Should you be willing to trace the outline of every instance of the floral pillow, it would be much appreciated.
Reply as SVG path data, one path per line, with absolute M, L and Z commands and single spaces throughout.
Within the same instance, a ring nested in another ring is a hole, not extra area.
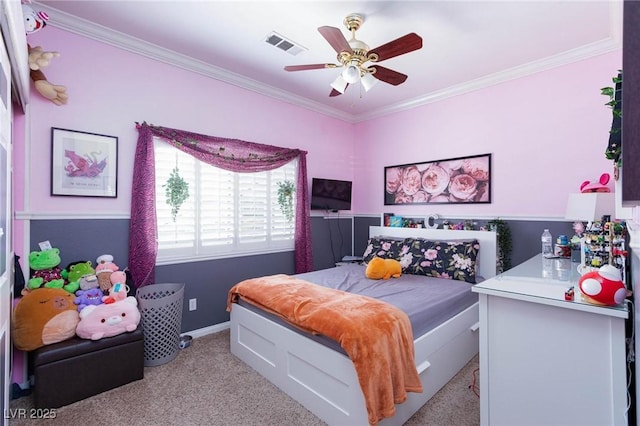
M 399 258 L 404 274 L 425 275 L 440 278 L 460 280 L 476 284 L 476 263 L 480 246 L 478 240 L 459 241 L 438 241 L 415 238 L 406 238 L 402 246 Z
M 380 257 L 385 259 L 389 258 L 392 259 L 399 260 L 400 252 L 403 246 L 404 240 L 402 239 L 395 239 L 391 237 L 371 237 L 368 241 L 367 246 L 363 254 L 363 261 L 366 265 L 373 257 Z

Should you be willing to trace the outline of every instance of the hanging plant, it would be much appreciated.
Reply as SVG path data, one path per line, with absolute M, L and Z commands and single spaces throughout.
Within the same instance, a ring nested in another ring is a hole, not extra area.
M 176 165 L 171 174 L 164 187 L 166 187 L 166 201 L 171 207 L 171 212 L 174 223 L 176 221 L 176 217 L 181 206 L 189 197 L 188 183 L 179 175 L 179 171 Z
M 295 186 L 292 180 L 286 180 L 284 181 L 278 182 L 278 188 L 277 192 L 278 196 L 278 203 L 287 221 L 291 221 L 293 218 L 293 195 L 295 191 Z
M 488 222 L 490 230 L 496 231 L 497 235 L 498 251 L 497 268 L 497 272 L 501 273 L 511 268 L 511 257 L 512 245 L 511 232 L 507 222 L 500 219 L 495 219 Z
M 618 75 L 612 79 L 614 86 L 612 87 L 605 87 L 601 89 L 601 94 L 608 97 L 609 101 L 605 105 L 609 107 L 612 111 L 613 116 L 608 145 L 605 151 L 605 157 L 608 159 L 613 160 L 615 166 L 620 166 L 621 160 L 621 146 L 622 142 L 621 133 L 622 107 L 622 70 L 618 70 Z

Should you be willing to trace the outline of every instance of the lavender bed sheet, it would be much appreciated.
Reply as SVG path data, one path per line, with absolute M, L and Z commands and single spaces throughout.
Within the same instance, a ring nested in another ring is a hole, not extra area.
M 392 278 L 388 280 L 372 280 L 365 277 L 365 266 L 353 263 L 327 269 L 294 275 L 299 278 L 323 286 L 375 298 L 391 304 L 405 312 L 409 317 L 412 327 L 414 340 L 461 312 L 478 301 L 478 294 L 471 291 L 472 284 L 461 281 L 406 274 L 398 278 Z M 343 352 L 339 344 L 323 336 L 308 336 L 313 339 L 336 350 Z M 241 302 L 242 306 L 264 315 L 281 324 L 288 325 L 285 321 L 271 314 L 262 311 L 250 304 Z M 292 326 L 288 327 L 300 333 L 305 334 Z

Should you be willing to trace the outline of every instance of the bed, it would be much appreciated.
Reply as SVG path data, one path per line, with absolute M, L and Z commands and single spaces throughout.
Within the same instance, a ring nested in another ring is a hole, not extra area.
M 318 336 L 311 336 L 287 324 L 283 320 L 247 304 L 233 303 L 231 311 L 231 352 L 329 425 L 366 425 L 370 423 L 364 397 L 353 362 L 338 345 Z M 405 401 L 395 406 L 395 415 L 380 421 L 379 425 L 402 425 L 478 353 L 478 340 L 479 316 L 477 297 L 463 306 L 451 307 L 452 313 L 442 323 L 428 325 L 426 332 L 416 331 L 413 336 L 414 340 L 415 366 L 424 390 L 420 393 L 409 392 Z M 486 231 L 456 231 L 433 229 L 380 227 L 372 226 L 369 230 L 369 238 L 381 236 L 392 239 L 417 238 L 438 241 L 456 241 L 476 239 L 480 245 L 476 266 L 476 275 L 485 279 L 494 277 L 496 269 L 496 233 Z M 330 274 L 347 274 L 349 266 L 339 266 L 325 270 Z M 314 273 L 297 275 L 313 283 Z M 466 293 L 471 294 L 471 284 L 466 283 Z M 437 280 L 450 283 L 457 280 Z

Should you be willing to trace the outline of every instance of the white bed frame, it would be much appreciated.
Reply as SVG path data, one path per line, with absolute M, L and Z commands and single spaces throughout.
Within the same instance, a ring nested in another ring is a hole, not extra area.
M 329 425 L 369 425 L 364 399 L 352 361 L 346 356 L 234 303 L 231 312 L 231 352 L 258 372 Z M 479 352 L 479 311 L 477 303 L 414 341 L 415 361 L 424 389 L 424 393 L 409 393 L 406 402 L 396 405 L 396 414 L 378 424 L 383 425 L 402 425 Z M 496 259 L 497 249 L 495 232 L 483 231 L 454 231 L 435 229 L 398 228 L 371 226 L 369 236 L 419 237 L 431 239 L 478 239 L 480 243 L 478 274 L 487 279 L 496 275 Z

